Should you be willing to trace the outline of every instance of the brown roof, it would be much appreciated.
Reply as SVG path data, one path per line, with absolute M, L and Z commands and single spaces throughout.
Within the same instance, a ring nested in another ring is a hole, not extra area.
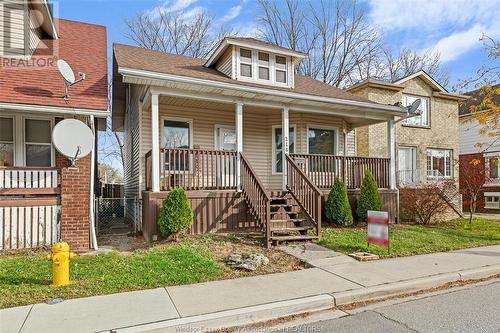
M 481 89 L 476 90 L 465 93 L 465 95 L 468 95 L 472 97 L 468 99 L 467 100 L 460 104 L 459 111 L 459 115 L 466 115 L 470 113 L 470 110 L 471 106 L 476 106 L 481 103 L 481 99 L 482 100 L 484 96 L 481 93 Z M 500 105 L 500 95 L 496 94 L 493 97 L 493 103 Z M 500 89 L 500 84 L 492 85 L 493 89 Z
M 205 59 L 170 54 L 132 46 L 119 44 L 114 44 L 114 57 L 119 67 L 189 77 L 247 86 L 265 88 L 271 90 L 285 91 L 329 98 L 334 98 L 364 102 L 376 103 L 355 95 L 312 78 L 300 75 L 295 75 L 295 88 L 287 88 L 277 87 L 242 81 L 236 81 L 226 76 L 215 69 L 204 67 Z
M 55 22 L 60 38 L 56 40 L 49 38 L 42 39 L 32 57 L 32 61 L 39 61 L 40 66 L 35 67 L 28 67 L 32 62 L 21 62 L 6 58 L 0 58 L 0 102 L 20 104 L 30 104 L 46 106 L 80 108 L 87 109 L 108 110 L 107 52 L 106 27 L 61 19 L 57 19 Z M 70 88 L 70 98 L 67 102 L 63 99 L 64 93 L 64 87 L 63 80 L 56 67 L 56 62 L 60 58 L 68 62 L 74 71 L 77 78 L 79 72 L 86 73 L 86 79 Z

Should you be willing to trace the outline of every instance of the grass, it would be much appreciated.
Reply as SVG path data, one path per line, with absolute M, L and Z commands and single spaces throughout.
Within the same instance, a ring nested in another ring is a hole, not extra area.
M 51 279 L 51 263 L 45 259 L 46 252 L 41 251 L 0 257 L 0 308 L 10 307 L 47 301 L 51 298 L 73 298 L 114 293 L 118 292 L 192 283 L 251 275 L 300 269 L 296 259 L 276 250 L 265 250 L 257 242 L 234 236 L 230 239 L 222 236 L 208 235 L 204 236 L 187 237 L 178 243 L 166 243 L 144 250 L 138 250 L 126 256 L 116 252 L 91 256 L 78 256 L 70 263 L 71 285 L 57 288 L 50 287 Z M 252 252 L 261 252 L 270 258 L 270 264 L 255 272 L 241 272 L 230 268 L 223 263 L 223 259 L 229 251 Z
M 390 234 L 390 255 L 386 248 L 371 244 L 367 249 L 367 234 L 366 227 L 353 228 L 327 227 L 322 229 L 322 237 L 319 243 L 324 246 L 343 253 L 350 253 L 360 251 L 367 251 L 385 257 L 405 256 L 453 250 L 472 247 L 500 244 L 500 221 L 481 219 L 474 219 L 470 226 L 467 219 L 459 219 L 432 225 L 391 225 Z

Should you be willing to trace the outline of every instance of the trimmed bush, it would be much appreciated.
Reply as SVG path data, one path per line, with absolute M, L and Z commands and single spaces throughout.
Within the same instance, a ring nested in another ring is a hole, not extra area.
M 193 215 L 190 203 L 184 191 L 181 187 L 176 187 L 168 193 L 163 202 L 161 209 L 160 209 L 158 222 L 161 234 L 165 236 L 174 235 L 176 240 L 179 233 L 184 232 L 190 227 L 193 222 Z
M 333 185 L 328 196 L 326 204 L 326 215 L 329 220 L 338 224 L 345 225 L 351 225 L 353 222 L 353 218 L 350 204 L 348 198 L 346 185 L 342 181 L 339 177 L 336 177 Z
M 363 179 L 360 191 L 360 195 L 357 204 L 357 209 L 356 211 L 358 219 L 365 221 L 367 220 L 367 211 L 369 210 L 378 211 L 382 210 L 382 206 L 380 194 L 378 191 L 378 185 L 372 174 L 370 170 L 367 170 Z

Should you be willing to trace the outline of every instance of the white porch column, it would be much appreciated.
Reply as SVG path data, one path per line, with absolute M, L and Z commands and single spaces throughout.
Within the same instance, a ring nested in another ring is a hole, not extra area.
M 241 159 L 240 154 L 243 150 L 243 103 L 239 102 L 235 104 L 235 121 L 236 143 L 237 158 L 236 165 L 236 185 L 237 191 L 241 191 L 241 172 L 240 167 Z
M 160 141 L 159 134 L 159 110 L 158 93 L 152 93 L 151 98 L 151 119 L 152 147 L 152 152 L 151 156 L 152 172 L 151 176 L 152 186 L 152 192 L 160 192 L 160 150 L 159 141 Z
M 390 165 L 389 170 L 389 181 L 390 189 L 396 189 L 396 158 L 395 154 L 396 154 L 395 131 L 395 121 L 390 119 L 387 123 L 387 144 L 388 156 Z
M 283 190 L 286 191 L 287 189 L 288 180 L 287 175 L 288 175 L 286 155 L 289 153 L 289 108 L 285 107 L 282 110 L 282 178 Z

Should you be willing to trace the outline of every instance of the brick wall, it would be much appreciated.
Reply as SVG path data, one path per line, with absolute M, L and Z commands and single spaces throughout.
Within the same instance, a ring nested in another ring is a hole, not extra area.
M 56 165 L 59 171 L 60 176 L 61 194 L 61 241 L 65 241 L 69 243 L 72 251 L 83 252 L 89 250 L 89 217 L 90 165 L 90 155 L 77 161 L 75 167 L 70 167 L 69 159 L 57 153 L 56 156 Z

